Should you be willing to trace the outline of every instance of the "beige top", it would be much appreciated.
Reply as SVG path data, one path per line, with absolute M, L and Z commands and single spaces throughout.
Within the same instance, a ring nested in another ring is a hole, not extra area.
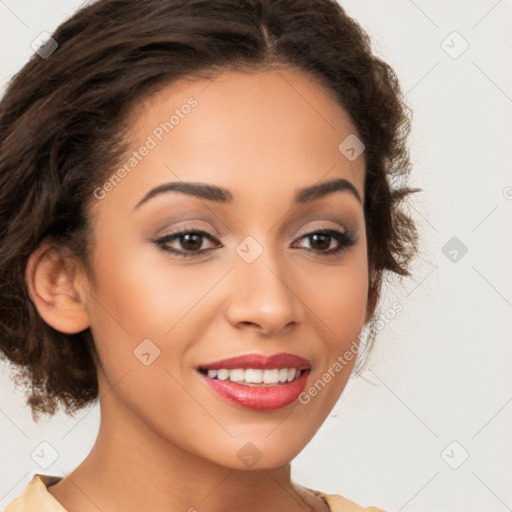
M 61 477 L 36 473 L 19 496 L 12 501 L 4 512 L 69 512 L 47 491 L 47 486 L 57 482 Z M 326 494 L 312 489 L 306 488 L 324 500 L 328 505 L 332 512 L 385 512 L 384 510 L 374 507 L 364 508 L 349 500 L 339 495 Z

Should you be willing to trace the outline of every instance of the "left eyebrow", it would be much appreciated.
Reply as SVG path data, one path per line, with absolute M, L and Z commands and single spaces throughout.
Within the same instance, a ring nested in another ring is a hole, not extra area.
M 204 183 L 182 182 L 170 182 L 156 187 L 150 190 L 137 204 L 134 209 L 138 208 L 147 201 L 160 194 L 174 191 L 223 204 L 228 204 L 233 202 L 233 195 L 228 189 Z M 343 178 L 339 178 L 297 190 L 293 201 L 297 204 L 303 204 L 308 203 L 326 196 L 334 192 L 343 191 L 350 193 L 362 204 L 362 200 L 359 193 L 353 184 L 349 181 Z
M 362 204 L 362 200 L 359 193 L 354 185 L 349 181 L 343 178 L 339 178 L 301 189 L 298 190 L 295 197 L 295 203 L 302 204 L 310 202 L 323 197 L 334 192 L 341 191 L 345 191 L 351 194 Z

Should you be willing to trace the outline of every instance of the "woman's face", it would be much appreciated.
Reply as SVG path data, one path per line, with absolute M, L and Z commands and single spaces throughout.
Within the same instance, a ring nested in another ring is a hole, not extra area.
M 231 468 L 270 468 L 286 464 L 303 449 L 335 405 L 350 375 L 356 357 L 346 358 L 347 350 L 354 354 L 360 331 L 367 320 L 368 270 L 364 209 L 364 155 L 357 157 L 356 131 L 347 114 L 320 85 L 298 72 L 283 70 L 253 73 L 224 72 L 212 81 L 202 79 L 178 81 L 156 93 L 133 111 L 131 149 L 103 187 L 96 189 L 92 209 L 94 282 L 83 282 L 91 328 L 99 356 L 100 395 L 109 395 L 101 418 L 122 437 L 137 421 L 146 440 L 152 436 L 200 457 Z M 338 187 L 299 192 L 338 179 Z M 193 233 L 177 236 L 176 231 L 185 229 Z M 195 190 L 184 184 L 201 184 Z M 279 353 L 289 355 L 268 360 Z

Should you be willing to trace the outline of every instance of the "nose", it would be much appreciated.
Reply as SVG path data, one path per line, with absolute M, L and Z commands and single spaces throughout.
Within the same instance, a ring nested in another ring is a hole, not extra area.
M 229 322 L 236 328 L 249 326 L 263 334 L 269 335 L 302 322 L 304 315 L 304 306 L 297 289 L 297 284 L 294 280 L 289 266 L 269 251 L 265 250 L 253 263 L 248 263 L 242 259 L 237 262 L 231 277 L 233 283 L 229 291 L 230 296 L 227 314 Z

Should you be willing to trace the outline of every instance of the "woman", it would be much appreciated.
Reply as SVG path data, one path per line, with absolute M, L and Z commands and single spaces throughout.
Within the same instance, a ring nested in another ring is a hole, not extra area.
M 362 329 L 375 314 L 385 273 L 407 276 L 417 237 L 414 222 L 399 208 L 403 199 L 414 190 L 404 184 L 410 169 L 406 141 L 410 124 L 393 69 L 372 54 L 368 37 L 334 0 L 136 0 L 102 0 L 81 10 L 61 26 L 12 81 L 0 105 L 0 195 L 1 349 L 31 389 L 27 402 L 35 414 L 53 414 L 60 402 L 70 414 L 99 399 L 102 424 L 90 455 L 67 476 L 37 474 L 6 511 L 176 511 L 180 510 L 313 511 L 369 510 L 344 497 L 302 487 L 290 480 L 290 462 L 314 436 L 339 398 L 354 368 Z

